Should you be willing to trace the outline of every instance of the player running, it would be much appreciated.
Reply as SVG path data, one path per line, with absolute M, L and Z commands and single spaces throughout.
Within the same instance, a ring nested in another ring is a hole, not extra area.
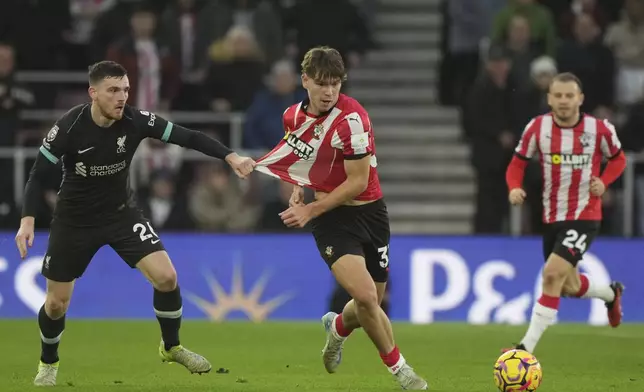
M 601 198 L 607 187 L 619 177 L 625 168 L 626 160 L 614 127 L 606 120 L 601 120 L 579 112 L 584 97 L 579 79 L 574 74 L 562 73 L 554 78 L 549 89 L 548 102 L 553 112 L 535 118 L 526 126 L 506 174 L 510 202 L 515 205 L 523 204 L 526 194 L 522 187 L 524 171 L 529 159 L 538 156 L 541 164 L 543 180 L 543 220 L 545 224 L 543 239 L 543 250 L 546 263 L 543 272 L 542 295 L 534 306 L 530 324 L 526 335 L 515 348 L 533 352 L 543 333 L 556 319 L 561 296 L 580 298 L 598 298 L 605 301 L 610 325 L 617 328 L 622 321 L 621 298 L 624 287 L 618 282 L 603 286 L 578 271 L 578 264 L 598 233 L 602 216 Z M 600 176 L 600 167 L 603 158 L 608 158 L 608 164 Z
M 385 365 L 396 378 L 404 390 L 427 390 L 427 382 L 417 375 L 405 360 L 394 341 L 391 323 L 380 306 L 388 277 L 390 229 L 388 215 L 377 174 L 374 139 L 371 122 L 365 109 L 354 99 L 340 93 L 342 83 L 347 77 L 341 56 L 335 49 L 319 47 L 309 50 L 302 63 L 302 83 L 308 94 L 308 99 L 287 109 L 282 117 L 286 133 L 282 141 L 268 154 L 258 160 L 256 170 L 295 184 L 290 201 L 290 208 L 280 214 L 284 222 L 288 227 L 304 227 L 310 220 L 318 250 L 337 280 L 353 298 L 345 307 L 341 314 L 328 313 L 321 319 L 327 334 L 323 352 L 324 367 L 332 374 L 340 363 L 343 343 L 353 330 L 362 327 L 376 346 Z M 315 190 L 315 201 L 304 205 L 302 185 Z
M 50 228 L 48 248 L 43 261 L 42 272 L 47 281 L 46 299 L 38 314 L 42 351 L 34 384 L 38 386 L 55 386 L 59 364 L 58 348 L 65 325 L 65 317 L 72 294 L 75 280 L 81 277 L 96 252 L 104 245 L 110 245 L 130 267 L 139 269 L 154 287 L 153 308 L 160 325 L 162 338 L 159 349 L 159 355 L 163 361 L 180 363 L 192 373 L 205 373 L 211 371 L 211 364 L 203 357 L 180 345 L 179 335 L 182 313 L 182 300 L 175 270 L 162 243 L 150 223 L 137 208 L 128 180 L 129 166 L 139 143 L 145 138 L 150 137 L 196 150 L 213 157 L 226 160 L 241 178 L 252 172 L 255 163 L 249 158 L 241 157 L 219 142 L 202 133 L 178 126 L 153 113 L 138 110 L 126 104 L 130 87 L 126 70 L 118 63 L 103 61 L 89 67 L 89 92 L 91 103 L 76 106 L 59 119 L 44 139 L 26 185 L 21 225 L 16 237 L 16 242 L 23 260 L 34 239 L 34 218 L 41 191 L 41 182 L 54 165 L 62 161 L 63 179 Z

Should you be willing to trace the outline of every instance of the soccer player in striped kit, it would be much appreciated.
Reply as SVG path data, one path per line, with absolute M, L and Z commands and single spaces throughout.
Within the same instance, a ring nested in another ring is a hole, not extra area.
M 341 314 L 330 312 L 321 318 L 326 332 L 326 343 L 323 349 L 323 362 L 328 373 L 334 373 L 340 363 L 343 343 L 355 329 L 363 328 L 378 350 L 383 362 L 404 390 L 427 390 L 427 382 L 415 373 L 400 352 L 395 342 L 390 321 L 380 306 L 389 274 L 389 250 L 390 230 L 388 214 L 378 177 L 373 129 L 367 111 L 354 99 L 339 92 L 346 75 L 343 59 L 337 50 L 326 47 L 312 48 L 305 56 L 302 65 L 302 82 L 309 98 L 286 109 L 283 119 L 286 134 L 281 142 L 269 153 L 257 161 L 256 170 L 294 184 L 290 207 L 280 215 L 288 227 L 302 227 L 311 221 L 313 234 L 320 253 L 340 285 L 346 289 L 353 299 L 347 304 Z M 303 185 L 315 191 L 315 202 L 304 204 Z
M 521 205 L 527 195 L 522 188 L 525 167 L 531 158 L 538 157 L 541 165 L 543 188 L 542 196 L 544 229 L 543 240 L 543 251 L 546 262 L 543 272 L 542 294 L 533 309 L 530 325 L 523 339 L 514 348 L 525 350 L 532 353 L 544 332 L 556 319 L 561 296 L 580 298 L 598 298 L 605 301 L 610 325 L 616 328 L 622 321 L 621 297 L 624 287 L 620 282 L 603 285 L 580 273 L 577 267 L 598 233 L 602 217 L 601 198 L 607 187 L 621 175 L 626 165 L 626 159 L 614 127 L 608 120 L 601 120 L 580 112 L 584 97 L 579 79 L 570 72 L 556 75 L 551 84 L 547 96 L 552 112 L 535 118 L 526 126 L 506 174 L 510 202 L 514 205 Z M 609 161 L 601 174 L 600 166 L 604 157 Z

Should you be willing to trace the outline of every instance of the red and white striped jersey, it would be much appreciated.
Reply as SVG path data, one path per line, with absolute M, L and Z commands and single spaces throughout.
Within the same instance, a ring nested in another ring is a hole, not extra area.
M 344 167 L 344 160 L 359 159 L 371 154 L 371 165 L 368 185 L 364 192 L 357 196 L 356 200 L 368 201 L 377 200 L 383 197 L 376 167 L 375 146 L 372 125 L 367 112 L 356 100 L 341 93 L 337 104 L 329 111 L 318 116 L 314 116 L 306 112 L 307 100 L 288 108 L 283 115 L 283 121 L 286 134 L 273 150 L 258 160 L 256 170 L 294 184 L 305 186 L 318 191 L 331 192 L 347 179 Z
M 603 158 L 612 158 L 620 153 L 621 145 L 613 125 L 606 120 L 600 120 L 583 113 L 578 124 L 571 128 L 562 128 L 557 125 L 550 113 L 535 118 L 529 122 L 514 153 L 520 158 L 529 159 L 538 155 L 542 172 L 543 194 L 543 222 L 548 223 L 577 220 L 602 220 L 601 197 L 593 196 L 590 192 L 591 178 L 600 176 L 600 168 Z

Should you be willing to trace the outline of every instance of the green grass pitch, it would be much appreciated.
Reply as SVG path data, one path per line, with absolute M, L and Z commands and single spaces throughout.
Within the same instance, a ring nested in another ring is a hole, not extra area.
M 82 321 L 70 319 L 61 344 L 61 365 L 56 390 L 85 392 L 102 391 L 128 392 L 139 391 L 176 391 L 187 392 L 210 391 L 242 392 L 339 391 L 395 391 L 400 390 L 382 363 L 363 331 L 356 331 L 345 345 L 343 363 L 336 374 L 330 375 L 324 371 L 320 355 L 324 340 L 323 328 L 317 323 L 261 323 L 230 322 L 221 324 L 185 321 L 182 330 L 182 344 L 204 355 L 213 363 L 213 372 L 203 376 L 191 375 L 179 365 L 161 363 L 157 353 L 159 334 L 156 321 Z M 556 325 L 547 331 L 536 353 L 544 371 L 544 380 L 539 392 L 577 391 L 581 392 L 644 391 L 644 325 L 624 325 L 617 329 L 576 325 Z M 501 348 L 521 337 L 526 327 L 494 326 L 471 326 L 459 324 L 409 325 L 396 323 L 394 329 L 401 351 L 411 365 L 430 382 L 430 391 L 484 392 L 496 390 L 492 376 L 492 368 Z M 2 352 L 0 359 L 0 392 L 43 390 L 32 386 L 40 348 L 37 325 L 35 320 L 0 320 L 0 337 Z M 216 373 L 219 368 L 229 369 L 227 374 Z

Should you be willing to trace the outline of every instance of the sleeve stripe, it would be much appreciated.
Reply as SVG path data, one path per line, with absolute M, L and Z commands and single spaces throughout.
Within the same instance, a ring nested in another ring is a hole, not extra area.
M 171 135 L 173 127 L 173 123 L 169 121 L 168 121 L 161 139 L 164 142 L 168 142 L 169 139 Z
M 39 150 L 48 160 L 54 164 L 57 164 L 59 161 L 59 159 L 55 156 L 43 146 L 41 146 Z
M 366 132 L 362 120 L 357 113 L 352 113 L 345 117 L 351 133 L 350 142 L 350 146 L 356 155 L 366 154 L 368 145 L 364 146 L 356 143 L 360 138 L 359 134 L 360 136 Z
M 608 157 L 607 159 L 610 160 L 614 159 L 621 155 L 622 151 L 622 150 L 620 147 L 613 155 Z
M 515 152 L 514 155 L 518 158 L 525 161 L 530 161 L 531 159 L 525 156 L 518 152 Z

